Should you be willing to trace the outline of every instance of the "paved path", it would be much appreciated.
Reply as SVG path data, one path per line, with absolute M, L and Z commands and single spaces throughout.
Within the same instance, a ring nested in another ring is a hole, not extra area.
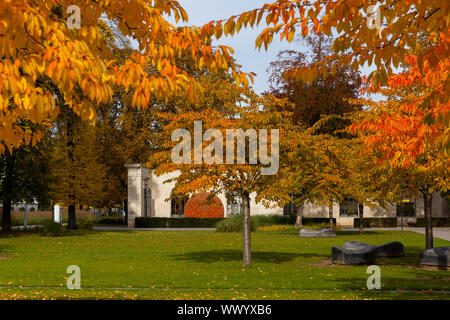
M 434 238 L 437 238 L 445 240 L 450 241 L 450 228 L 433 228 L 433 234 Z M 425 229 L 423 228 L 408 227 L 407 230 L 416 232 L 421 234 L 425 234 Z

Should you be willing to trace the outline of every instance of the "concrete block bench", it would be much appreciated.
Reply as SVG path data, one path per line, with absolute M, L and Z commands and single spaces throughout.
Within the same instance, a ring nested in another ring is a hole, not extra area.
M 357 242 L 345 242 L 342 248 L 335 246 L 332 247 L 332 263 L 337 264 L 341 264 L 358 265 L 365 264 L 370 265 L 375 264 L 376 260 L 376 253 L 375 246 L 368 244 Z
M 422 251 L 420 255 L 420 264 L 422 265 L 426 265 L 446 268 L 447 270 L 450 266 L 450 247 L 438 247 L 436 248 L 430 249 Z
M 376 256 L 379 257 L 388 257 L 386 258 L 395 257 L 400 257 L 404 256 L 404 247 L 402 243 L 398 242 L 392 242 L 382 245 L 376 246 Z
M 333 245 L 332 252 L 332 263 L 339 264 L 375 264 L 378 257 L 399 257 L 404 255 L 404 246 L 399 242 L 392 242 L 379 246 L 353 241 L 344 243 L 342 248 Z
M 301 229 L 300 232 L 300 237 L 307 238 L 327 238 L 336 237 L 336 231 L 332 229 L 321 229 L 317 230 L 305 229 Z

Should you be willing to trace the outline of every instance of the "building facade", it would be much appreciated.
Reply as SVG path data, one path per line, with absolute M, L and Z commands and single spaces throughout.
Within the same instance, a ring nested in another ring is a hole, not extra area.
M 150 170 L 141 164 L 130 164 L 126 166 L 128 170 L 128 227 L 134 227 L 135 217 L 183 217 L 187 198 L 170 199 L 175 183 L 164 183 L 170 179 L 176 177 L 176 173 L 157 176 Z M 401 204 L 391 205 L 386 208 L 364 206 L 364 217 L 369 218 L 397 218 L 405 223 L 412 222 L 416 219 L 424 216 L 424 207 L 422 199 L 405 199 Z M 333 215 L 338 225 L 345 227 L 353 226 L 354 219 L 358 217 L 358 202 L 348 199 L 342 203 L 338 203 L 333 206 Z M 269 207 L 255 201 L 255 194 L 251 194 L 251 215 L 295 215 L 297 209 L 293 203 L 281 208 L 275 204 Z M 303 206 L 303 218 L 329 218 L 329 212 L 328 206 L 308 203 Z M 240 198 L 229 199 L 223 194 L 216 195 L 223 203 L 225 218 L 241 213 L 241 202 Z M 447 201 L 437 191 L 433 196 L 433 217 L 450 217 Z

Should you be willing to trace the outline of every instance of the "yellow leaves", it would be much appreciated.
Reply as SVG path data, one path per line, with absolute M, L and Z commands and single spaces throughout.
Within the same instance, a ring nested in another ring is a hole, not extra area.
M 231 17 L 225 24 L 223 30 L 224 30 L 224 34 L 227 36 L 228 34 L 233 35 L 235 32 L 235 27 L 236 25 L 234 21 L 234 17 Z
M 295 35 L 295 29 L 293 29 L 289 31 L 286 38 L 287 38 L 287 40 L 290 44 L 293 40 Z
M 108 7 L 105 2 L 89 4 L 89 9 L 82 7 L 83 21 L 81 30 L 68 30 L 64 22 L 56 22 L 50 10 L 52 1 L 43 0 L 40 5 L 31 7 L 25 2 L 16 1 L 5 7 L 0 7 L 0 56 L 5 57 L 0 64 L 0 110 L 6 110 L 11 97 L 18 107 L 16 113 L 6 114 L 0 119 L 12 133 L 13 122 L 24 117 L 37 122 L 51 120 L 56 114 L 54 96 L 35 87 L 35 80 L 41 76 L 48 76 L 70 106 L 84 119 L 92 120 L 95 116 L 95 109 L 92 105 L 109 101 L 112 95 L 112 86 L 117 85 L 125 86 L 127 90 L 135 89 L 134 104 L 147 107 L 152 97 L 165 100 L 175 95 L 184 94 L 193 100 L 199 86 L 198 82 L 180 71 L 177 65 L 177 58 L 182 55 L 191 55 L 197 67 L 214 73 L 224 70 L 236 75 L 238 84 L 247 85 L 253 76 L 244 74 L 238 70 L 231 57 L 232 49 L 227 47 L 220 47 L 217 51 L 207 44 L 211 33 L 220 38 L 224 33 L 232 35 L 248 24 L 253 25 L 263 17 L 263 12 L 253 11 L 240 18 L 233 17 L 228 20 L 223 28 L 222 23 L 212 24 L 200 31 L 196 27 L 175 29 L 163 17 L 164 13 L 175 15 L 175 19 L 188 20 L 187 12 L 175 1 L 167 1 L 147 2 L 138 0 L 116 1 Z M 132 36 L 139 41 L 140 50 L 133 53 L 132 58 L 120 63 L 110 60 L 110 50 L 107 46 L 109 33 L 103 34 L 100 27 L 105 25 L 98 21 L 103 14 L 120 21 L 119 28 L 124 35 Z M 20 143 L 13 135 L 5 134 L 11 146 Z M 153 66 L 159 72 L 155 75 L 149 73 L 149 66 Z M 73 92 L 77 87 L 81 88 L 81 92 Z M 151 32 L 142 32 L 151 28 Z
M 220 39 L 221 35 L 222 37 L 223 32 L 223 28 L 221 23 L 219 23 L 215 29 L 214 34 L 217 39 Z
M 8 29 L 8 22 L 5 20 L 1 19 L 0 22 L 0 36 L 1 36 L 7 33 Z

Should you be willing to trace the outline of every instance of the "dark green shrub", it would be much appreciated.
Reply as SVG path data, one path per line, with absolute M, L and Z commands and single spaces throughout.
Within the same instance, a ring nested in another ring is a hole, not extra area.
M 135 219 L 136 228 L 214 228 L 217 223 L 224 218 L 162 218 L 144 217 L 140 217 Z
M 78 223 L 78 230 L 93 230 L 93 223 L 89 221 L 83 221 L 83 220 Z
M 251 231 L 255 231 L 257 228 L 278 225 L 295 225 L 296 216 L 268 215 L 255 215 L 250 217 L 251 227 Z M 238 215 L 230 218 L 227 218 L 216 225 L 216 232 L 242 232 L 243 228 L 243 219 L 242 215 Z M 307 221 L 311 222 L 312 225 L 312 221 Z
M 31 207 L 30 210 L 30 212 L 34 212 L 37 210 L 33 207 Z
M 43 227 L 43 231 L 44 235 L 53 236 L 59 236 L 63 234 L 64 232 L 64 227 L 62 224 L 51 221 L 50 222 L 46 222 Z
M 328 218 L 303 218 L 302 221 L 303 226 L 311 226 L 323 224 L 329 224 L 330 219 Z M 336 225 L 336 218 L 333 218 L 333 224 Z
M 19 211 L 24 212 L 25 211 L 25 207 L 21 207 L 20 206 Z
M 366 228 L 382 228 L 397 227 L 397 218 L 364 218 L 363 221 L 363 227 Z M 360 219 L 355 217 L 354 222 L 354 226 L 355 228 L 359 228 L 360 223 Z
M 95 224 L 104 225 L 126 225 L 127 223 L 126 219 L 123 217 L 108 217 L 106 218 L 102 218 L 96 221 Z
M 252 216 L 251 217 L 251 222 L 257 227 L 276 225 L 294 225 L 295 223 L 296 217 L 291 215 L 292 216 L 272 215 L 254 215 Z
M 243 230 L 243 216 L 241 215 L 237 215 L 230 218 L 227 218 L 222 221 L 218 222 L 216 225 L 216 231 L 219 232 L 242 232 Z M 251 231 L 255 231 L 257 228 L 257 224 L 251 219 L 250 218 L 251 224 Z
M 435 227 L 450 227 L 450 218 L 432 218 L 432 226 Z M 423 218 L 417 218 L 417 220 L 416 224 L 411 224 L 412 226 L 419 227 L 425 227 L 425 219 Z

